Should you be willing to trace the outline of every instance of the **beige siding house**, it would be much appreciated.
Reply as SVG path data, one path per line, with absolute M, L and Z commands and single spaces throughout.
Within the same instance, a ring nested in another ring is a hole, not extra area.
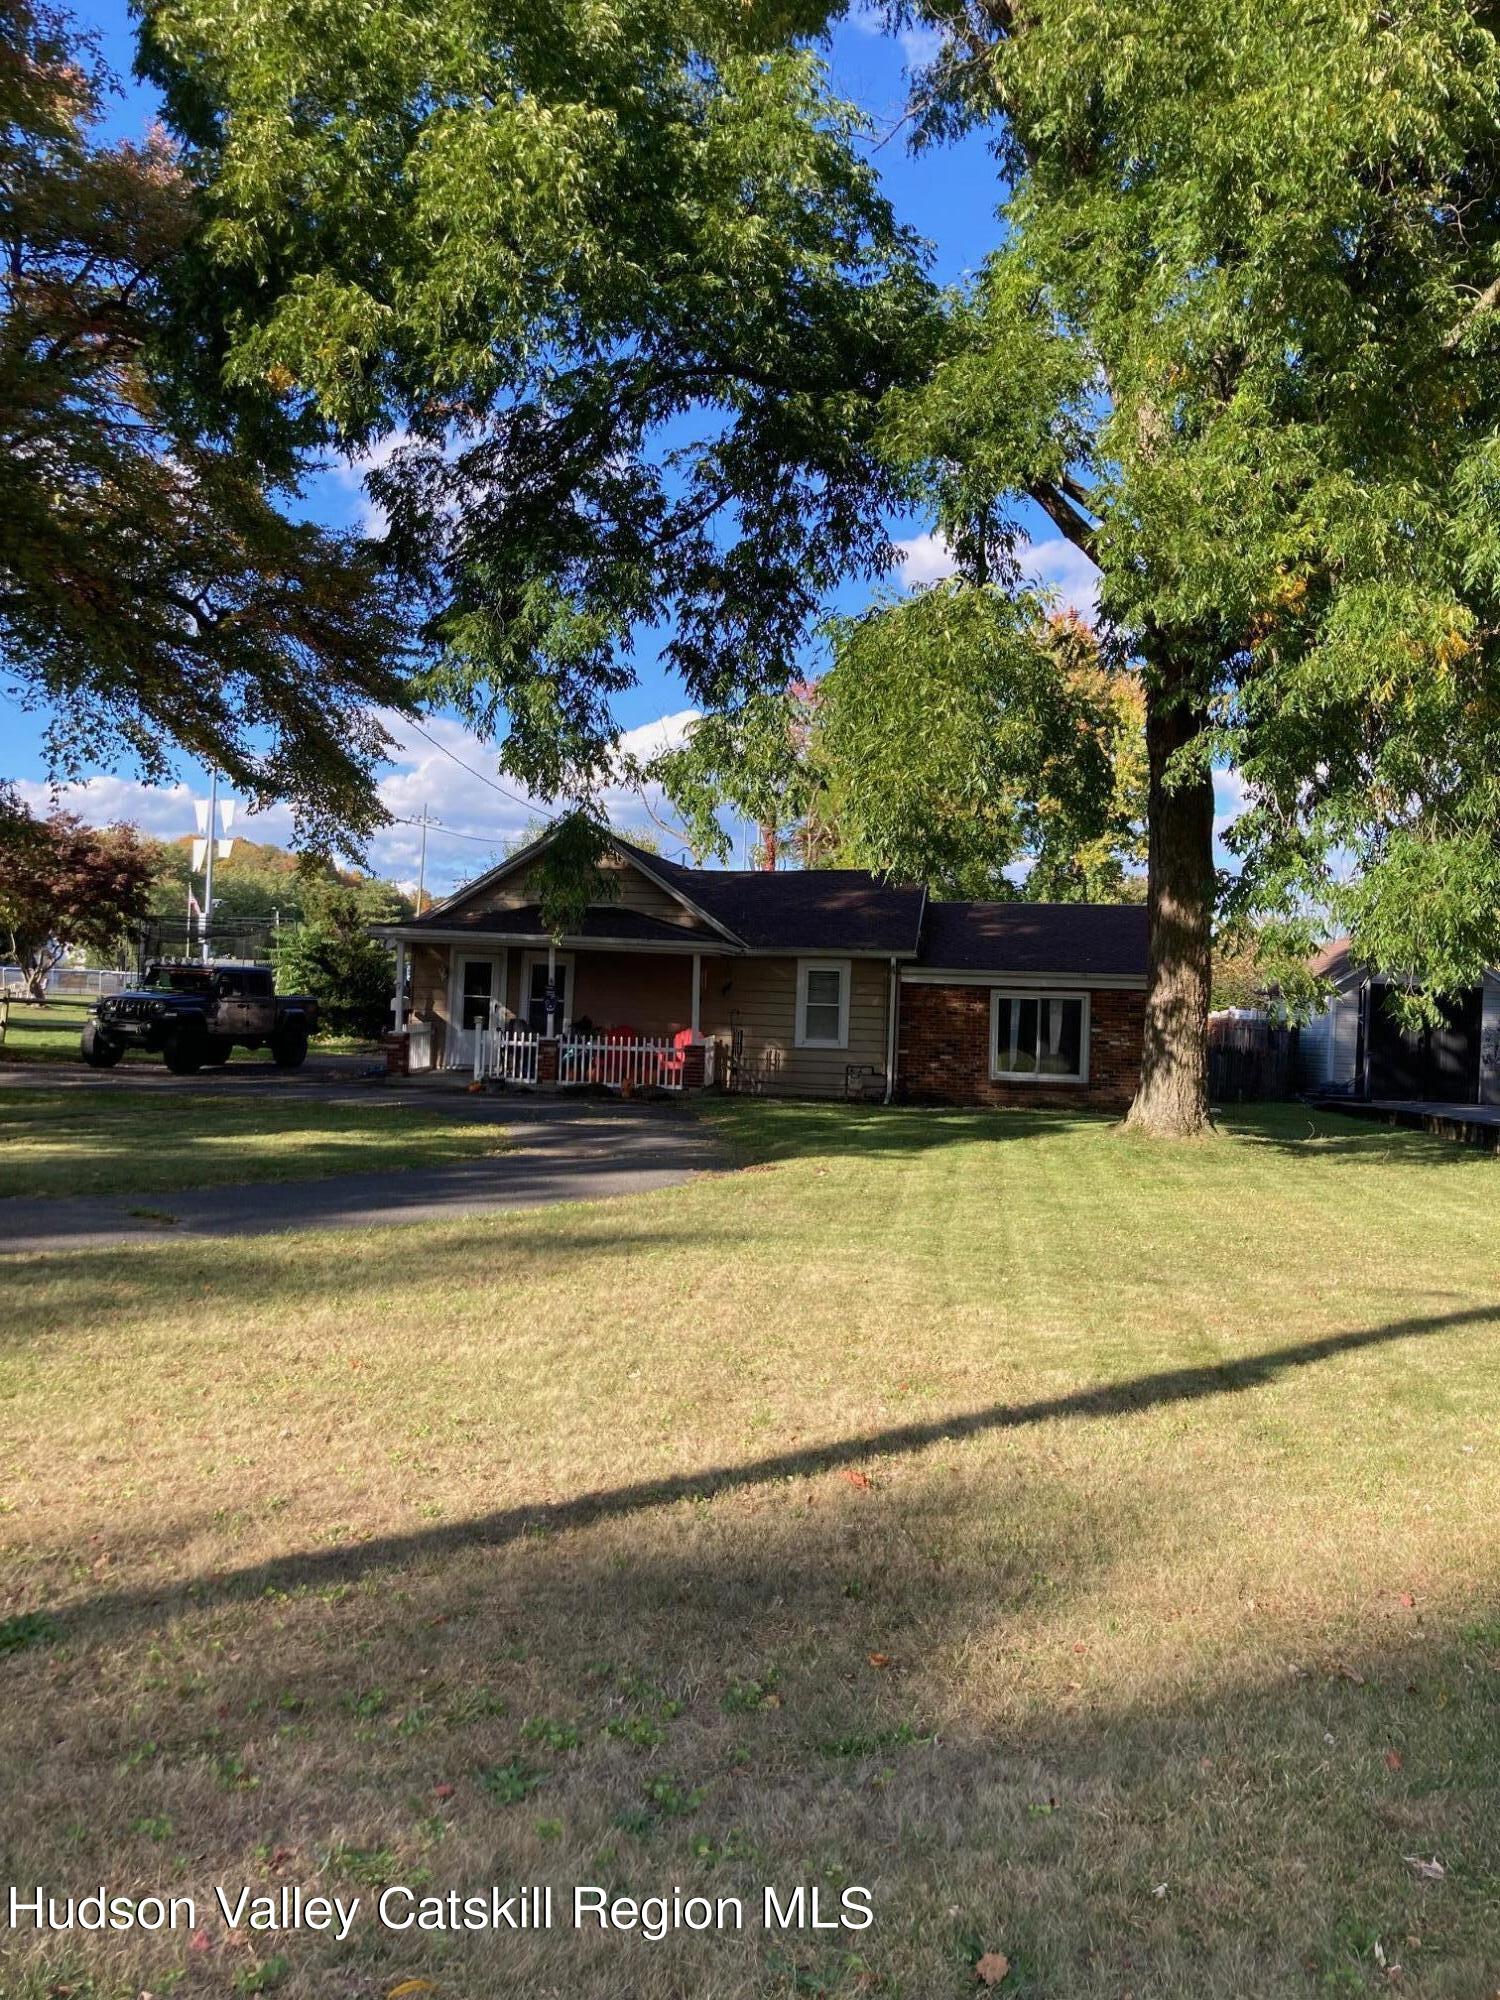
M 925 890 L 854 870 L 765 872 L 689 869 L 614 838 L 603 862 L 606 885 L 573 934 L 552 938 L 541 920 L 539 874 L 552 833 L 410 922 L 379 928 L 398 954 L 394 1021 L 415 1066 L 436 1066 L 527 1085 L 706 1086 L 771 1095 L 866 1099 L 908 1095 L 955 1102 L 1110 1101 L 1133 1086 L 1145 965 L 1145 914 L 1137 908 L 930 903 Z

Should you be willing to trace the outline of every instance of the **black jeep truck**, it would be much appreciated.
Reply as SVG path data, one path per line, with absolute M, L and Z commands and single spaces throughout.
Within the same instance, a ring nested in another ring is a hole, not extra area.
M 305 995 L 277 996 L 270 966 L 234 961 L 204 962 L 159 960 L 148 964 L 141 986 L 99 999 L 92 1008 L 80 1042 L 83 1060 L 93 1068 L 112 1068 L 130 1046 L 161 1053 L 169 1070 L 182 1075 L 227 1062 L 234 1047 L 268 1047 L 276 1066 L 289 1069 L 301 1066 L 318 1019 L 318 1000 Z

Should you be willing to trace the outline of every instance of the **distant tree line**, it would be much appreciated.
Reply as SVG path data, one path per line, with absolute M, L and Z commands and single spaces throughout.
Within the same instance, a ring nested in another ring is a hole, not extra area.
M 83 951 L 93 963 L 127 968 L 134 963 L 137 929 L 146 918 L 184 919 L 190 885 L 201 891 L 201 879 L 191 877 L 192 839 L 156 841 L 127 823 L 99 829 L 60 809 L 42 817 L 32 814 L 11 786 L 0 785 L 0 942 L 20 972 L 29 998 L 44 1003 L 49 975 L 70 952 Z M 398 885 L 270 844 L 237 838 L 232 856 L 215 867 L 213 916 L 219 923 L 265 925 L 283 989 L 313 991 L 321 998 L 323 1024 L 334 1033 L 374 1034 L 388 1022 L 394 972 L 392 952 L 368 934 L 370 925 L 412 916 L 414 901 Z

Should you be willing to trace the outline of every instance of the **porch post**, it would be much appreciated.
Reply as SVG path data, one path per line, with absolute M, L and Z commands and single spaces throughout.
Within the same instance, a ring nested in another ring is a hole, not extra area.
M 547 1040 L 551 1040 L 554 1035 L 554 1011 L 551 1003 L 555 987 L 556 957 L 555 939 L 549 935 L 548 948 L 547 981 L 548 1003 L 545 1020 Z
M 700 1034 L 701 953 L 694 952 L 692 956 L 692 982 L 690 1027 L 695 1038 Z
M 392 1005 L 395 1032 L 401 1033 L 405 1026 L 406 946 L 404 940 L 397 940 L 395 947 L 395 964 L 394 995 Z

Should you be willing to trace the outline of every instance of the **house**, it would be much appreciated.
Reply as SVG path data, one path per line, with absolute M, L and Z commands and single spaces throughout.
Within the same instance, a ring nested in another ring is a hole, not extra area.
M 666 1083 L 805 1097 L 866 1097 L 960 1104 L 1127 1106 L 1137 1087 L 1146 978 L 1147 914 L 1138 906 L 945 902 L 863 871 L 723 871 L 686 868 L 613 837 L 601 865 L 610 891 L 590 905 L 576 933 L 552 940 L 542 922 L 535 877 L 549 834 L 409 922 L 378 927 L 397 952 L 396 1022 L 436 1065 L 525 1082 Z
M 1345 937 L 1329 943 L 1313 960 L 1312 969 L 1330 988 L 1324 1008 L 1299 1030 L 1300 1083 L 1307 1093 L 1389 1102 L 1500 1103 L 1500 974 L 1488 971 L 1481 982 L 1444 999 L 1441 1024 L 1433 1028 L 1405 1029 L 1386 1000 L 1397 980 L 1358 964 Z

